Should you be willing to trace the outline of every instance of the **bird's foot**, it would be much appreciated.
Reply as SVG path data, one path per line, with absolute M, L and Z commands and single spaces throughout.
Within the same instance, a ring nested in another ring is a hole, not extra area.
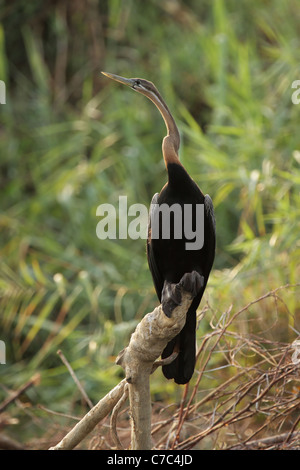
M 181 290 L 179 284 L 172 284 L 166 281 L 165 280 L 162 293 L 161 302 L 162 307 L 163 311 L 168 318 L 170 318 L 174 309 L 181 303 Z
M 185 273 L 181 279 L 179 283 L 179 287 L 180 285 L 184 291 L 191 293 L 193 297 L 196 297 L 204 285 L 204 277 L 197 272 L 195 271 L 190 272 L 192 273 Z
M 165 280 L 161 299 L 162 309 L 166 316 L 170 318 L 174 309 L 181 303 L 181 294 L 182 290 L 190 293 L 193 297 L 197 296 L 204 284 L 204 277 L 197 272 L 193 271 L 190 273 L 186 273 L 177 284 L 172 284 L 166 281 Z

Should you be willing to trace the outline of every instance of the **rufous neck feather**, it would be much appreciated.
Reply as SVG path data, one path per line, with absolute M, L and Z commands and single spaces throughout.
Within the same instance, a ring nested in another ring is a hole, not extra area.
M 175 163 L 181 165 L 179 159 L 178 154 L 180 143 L 180 137 L 178 129 L 174 119 L 169 110 L 166 104 L 160 95 L 152 92 L 148 92 L 146 96 L 154 103 L 160 112 L 165 122 L 167 129 L 167 136 L 164 137 L 162 144 L 162 149 L 164 161 L 167 169 L 169 163 Z
M 162 151 L 165 164 L 166 168 L 168 168 L 168 164 L 171 163 L 175 163 L 181 165 L 178 154 L 178 148 L 176 140 L 174 139 L 174 135 L 168 133 L 168 135 L 164 137 L 162 144 Z

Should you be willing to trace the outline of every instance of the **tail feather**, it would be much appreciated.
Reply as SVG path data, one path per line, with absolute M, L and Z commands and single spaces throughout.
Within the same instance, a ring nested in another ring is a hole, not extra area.
M 171 364 L 163 366 L 162 369 L 164 374 L 167 379 L 174 379 L 177 384 L 184 384 L 190 381 L 193 374 L 195 366 L 196 346 L 196 312 L 193 307 L 187 313 L 186 321 L 185 325 L 177 337 L 168 343 L 162 354 L 162 358 L 166 358 L 172 354 L 175 346 L 178 344 L 179 348 L 179 353 L 176 359 Z

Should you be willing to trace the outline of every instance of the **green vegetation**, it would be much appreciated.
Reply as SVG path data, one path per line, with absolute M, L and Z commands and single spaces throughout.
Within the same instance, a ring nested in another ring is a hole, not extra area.
M 300 12 L 298 0 L 249 1 L 215 0 L 126 1 L 46 2 L 20 0 L 16 2 L 0 2 L 0 79 L 6 83 L 6 104 L 0 105 L 0 339 L 6 342 L 6 365 L 0 365 L 0 403 L 8 396 L 8 390 L 16 390 L 38 372 L 41 377 L 39 386 L 28 389 L 22 400 L 28 406 L 10 406 L 6 412 L 18 422 L 6 428 L 7 434 L 22 442 L 33 442 L 44 435 L 47 426 L 55 440 L 56 427 L 72 426 L 74 422 L 50 415 L 38 408 L 38 404 L 57 412 L 82 416 L 85 410 L 79 392 L 57 353 L 61 348 L 94 404 L 120 380 L 123 371 L 114 362 L 115 356 L 125 345 L 138 320 L 158 304 L 146 260 L 145 240 L 99 240 L 96 235 L 96 207 L 103 203 L 118 204 L 119 195 L 127 195 L 129 204 L 140 203 L 149 206 L 152 196 L 166 182 L 166 174 L 161 153 L 161 142 L 165 132 L 164 124 L 154 106 L 142 97 L 100 75 L 101 69 L 127 77 L 142 77 L 154 82 L 166 100 L 175 117 L 182 136 L 181 160 L 200 187 L 213 198 L 217 221 L 217 251 L 215 265 L 201 306 L 206 312 L 198 331 L 198 344 L 222 315 L 231 306 L 234 312 L 268 292 L 286 284 L 298 284 L 300 271 L 300 139 L 299 126 L 300 106 L 292 103 L 292 83 L 300 77 Z M 252 305 L 241 320 L 231 325 L 232 334 L 260 335 L 267 349 L 273 344 L 290 345 L 299 333 L 299 285 L 280 291 L 280 301 L 265 301 Z M 153 399 L 168 404 L 181 400 L 183 388 L 166 381 L 159 370 L 153 375 Z M 212 372 L 203 378 L 199 389 L 210 389 L 235 374 L 230 368 Z M 225 352 L 211 355 L 208 369 L 217 369 L 224 365 Z

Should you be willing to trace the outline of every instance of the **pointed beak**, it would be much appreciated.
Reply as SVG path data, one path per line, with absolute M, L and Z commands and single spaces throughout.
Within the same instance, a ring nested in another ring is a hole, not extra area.
M 113 74 L 105 72 L 102 71 L 101 73 L 111 79 L 121 83 L 128 86 L 133 87 L 135 81 L 134 79 L 130 79 L 126 78 Z

